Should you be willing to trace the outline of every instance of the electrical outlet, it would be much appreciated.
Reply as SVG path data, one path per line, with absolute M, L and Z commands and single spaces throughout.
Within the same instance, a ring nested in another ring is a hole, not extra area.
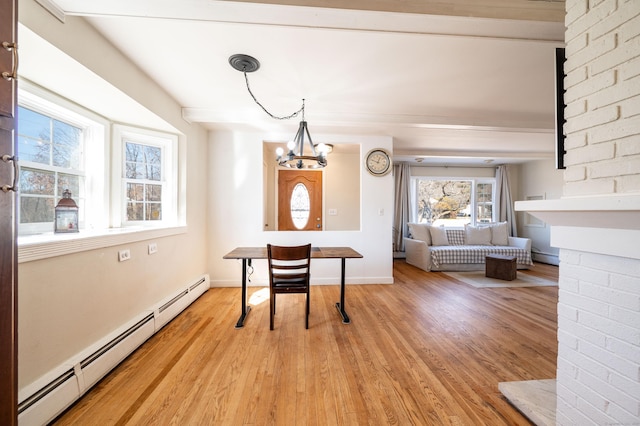
M 121 250 L 118 252 L 118 256 L 119 262 L 121 262 L 126 261 L 131 259 L 131 254 L 129 249 L 124 249 L 126 250 Z
M 148 254 L 153 254 L 157 252 L 158 248 L 156 243 L 150 243 L 148 246 Z

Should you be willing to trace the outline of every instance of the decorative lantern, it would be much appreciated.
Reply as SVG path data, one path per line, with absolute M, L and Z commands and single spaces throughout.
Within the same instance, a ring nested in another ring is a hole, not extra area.
M 54 233 L 62 233 L 79 232 L 78 223 L 78 207 L 73 199 L 71 199 L 71 192 L 66 188 L 63 193 L 63 197 L 59 202 L 55 208 L 55 212 Z

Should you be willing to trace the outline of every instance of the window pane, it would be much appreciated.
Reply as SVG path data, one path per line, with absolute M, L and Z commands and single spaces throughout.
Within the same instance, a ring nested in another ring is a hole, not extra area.
M 29 161 L 49 165 L 50 159 L 51 144 L 41 139 L 33 139 L 19 134 L 18 139 L 18 145 L 19 159 L 23 161 Z
M 478 207 L 477 218 L 477 222 L 484 223 L 488 223 L 493 221 L 492 217 L 492 204 L 479 204 Z
M 441 225 L 452 226 L 460 226 L 471 222 L 471 181 L 433 180 L 422 179 L 418 181 L 418 221 L 422 223 L 429 223 L 437 226 Z
M 150 203 L 146 204 L 146 220 L 161 220 L 161 204 L 159 203 Z
M 161 185 L 157 185 L 149 184 L 151 185 L 147 185 L 147 201 L 161 201 L 162 195 L 162 187 Z
M 310 198 L 309 193 L 305 185 L 299 182 L 294 188 L 292 192 L 290 203 L 291 216 L 294 226 L 298 229 L 303 229 L 307 224 L 310 214 Z
M 80 168 L 81 129 L 62 122 L 57 120 L 53 120 L 53 164 L 58 167 L 78 169 Z
M 23 194 L 37 194 L 54 196 L 55 184 L 55 173 L 53 172 L 23 168 L 20 171 L 19 185 L 20 193 Z
M 147 170 L 147 177 L 146 177 L 148 180 L 159 181 L 161 180 L 161 165 L 149 164 Z
M 492 217 L 493 210 L 493 183 L 478 183 L 476 187 L 477 209 L 477 216 L 476 218 L 477 222 L 484 223 L 493 222 L 493 215 Z
M 127 183 L 127 196 L 128 200 L 133 201 L 144 201 L 144 184 Z
M 478 202 L 482 203 L 485 202 L 491 202 L 492 200 L 492 184 L 485 183 L 481 183 L 477 185 L 477 196 Z
M 144 205 L 141 203 L 127 203 L 127 220 L 143 220 L 144 218 Z
M 79 176 L 75 175 L 64 174 L 60 173 L 58 179 L 57 195 L 60 199 L 65 189 L 67 189 L 71 192 L 71 196 L 77 203 L 77 200 L 80 195 L 80 191 L 81 183 L 85 180 Z
M 161 180 L 162 149 L 158 147 L 126 142 L 125 147 L 125 177 L 130 179 Z
M 34 140 L 41 140 L 50 141 L 50 135 L 51 119 L 44 115 L 23 107 L 18 107 L 18 117 L 19 121 L 18 126 L 18 133 L 21 135 Z
M 53 198 L 49 197 L 40 197 L 20 196 L 20 223 L 30 223 L 53 222 L 54 218 L 54 207 Z

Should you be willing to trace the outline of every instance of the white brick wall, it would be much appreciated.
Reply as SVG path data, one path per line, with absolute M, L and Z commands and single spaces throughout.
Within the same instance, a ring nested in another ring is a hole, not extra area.
M 558 333 L 559 351 L 557 375 L 557 388 L 558 398 L 557 423 L 561 425 L 579 425 L 640 424 L 640 260 L 629 259 L 562 249 L 560 260 L 561 276 L 558 311 Z
M 616 193 L 640 193 L 640 0 L 566 0 L 566 38 L 565 119 L 566 149 L 563 193 L 565 197 L 584 197 Z M 560 279 L 558 313 L 557 425 L 640 425 L 640 257 L 618 257 L 581 251 L 586 248 L 573 243 L 560 249 Z M 601 246 L 614 247 L 621 242 L 612 237 L 607 241 L 598 241 Z
M 640 192 L 640 0 L 566 0 L 566 56 L 565 101 L 567 105 L 565 112 L 566 123 L 565 127 L 566 141 L 564 196 L 579 196 L 618 193 Z

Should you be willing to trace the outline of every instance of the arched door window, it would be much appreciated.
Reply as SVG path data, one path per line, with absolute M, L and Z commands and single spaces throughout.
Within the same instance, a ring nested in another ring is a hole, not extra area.
M 310 214 L 310 198 L 309 193 L 306 187 L 303 183 L 297 183 L 294 188 L 291 195 L 290 206 L 291 215 L 294 226 L 298 229 L 304 229 L 308 222 Z

